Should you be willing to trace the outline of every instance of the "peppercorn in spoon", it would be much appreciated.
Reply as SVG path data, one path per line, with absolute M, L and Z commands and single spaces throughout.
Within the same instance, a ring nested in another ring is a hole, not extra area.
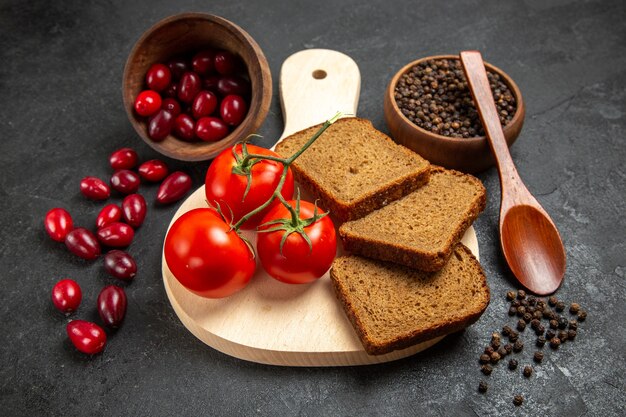
M 537 294 L 543 295 L 552 293 L 560 286 L 565 272 L 566 257 L 564 247 L 558 231 L 550 217 L 524 185 L 516 169 L 506 144 L 490 88 L 481 54 L 477 51 L 462 51 L 460 56 L 465 74 L 492 151 L 496 160 L 501 186 L 500 235 L 501 246 L 506 260 L 515 277 L 527 288 Z

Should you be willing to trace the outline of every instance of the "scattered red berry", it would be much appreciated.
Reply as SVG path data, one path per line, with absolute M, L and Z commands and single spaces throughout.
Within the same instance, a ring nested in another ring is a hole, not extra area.
M 82 292 L 78 283 L 71 279 L 62 279 L 55 284 L 52 291 L 52 300 L 54 305 L 58 310 L 67 315 L 77 310 L 80 304 L 82 297 Z
M 112 168 L 116 170 L 121 169 L 130 169 L 134 168 L 137 164 L 138 160 L 138 155 L 133 149 L 129 148 L 122 148 L 113 152 L 110 157 L 109 162 Z
M 103 288 L 98 296 L 97 303 L 99 315 L 105 325 L 112 328 L 118 328 L 124 319 L 127 307 L 127 298 L 123 288 L 113 285 L 108 285 Z
M 192 182 L 190 177 L 183 172 L 178 171 L 171 174 L 163 181 L 158 190 L 156 199 L 159 204 L 169 204 L 179 200 L 190 190 Z
M 75 255 L 87 260 L 92 260 L 98 257 L 101 253 L 101 249 L 98 241 L 91 231 L 84 228 L 76 228 L 67 234 L 65 241 L 66 247 Z
M 133 279 L 137 272 L 137 266 L 135 261 L 130 254 L 120 250 L 110 250 L 104 257 L 104 268 L 107 273 L 113 277 L 129 281 Z
M 109 204 L 102 208 L 98 215 L 96 219 L 96 228 L 100 229 L 105 226 L 112 223 L 117 222 L 121 219 L 122 215 L 122 210 L 118 205 L 114 204 Z
M 137 173 L 125 169 L 116 171 L 111 177 L 110 182 L 112 188 L 119 192 L 123 194 L 128 194 L 135 193 L 139 189 L 140 183 L 140 178 Z
M 104 226 L 97 231 L 97 238 L 101 244 L 111 247 L 125 247 L 131 244 L 134 237 L 134 230 L 130 225 L 120 222 L 116 222 Z
M 138 227 L 142 225 L 146 216 L 147 210 L 147 206 L 145 200 L 143 196 L 139 194 L 131 194 L 124 198 L 122 203 L 122 207 L 123 217 L 126 223 L 133 227 Z
M 109 186 L 100 179 L 96 177 L 89 176 L 82 179 L 80 185 L 80 191 L 86 198 L 94 200 L 106 200 L 110 195 L 110 190 Z
M 153 182 L 157 182 L 163 180 L 167 175 L 169 171 L 167 165 L 161 160 L 154 159 L 145 162 L 140 165 L 138 169 L 138 172 L 141 178 L 147 181 Z
M 44 221 L 44 225 L 47 233 L 52 239 L 58 242 L 63 242 L 68 234 L 73 228 L 73 221 L 69 213 L 65 210 L 61 208 L 53 208 L 47 212 Z
M 69 337 L 74 346 L 81 352 L 91 355 L 99 353 L 103 350 L 106 344 L 106 335 L 103 329 L 94 323 L 82 320 L 73 320 L 67 324 L 66 330 Z

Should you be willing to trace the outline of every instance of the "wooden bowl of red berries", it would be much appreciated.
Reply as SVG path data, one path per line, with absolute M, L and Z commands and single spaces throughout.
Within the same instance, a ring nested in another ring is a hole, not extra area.
M 459 58 L 455 55 L 441 55 L 423 58 L 409 63 L 394 75 L 385 93 L 384 102 L 385 118 L 392 137 L 399 143 L 415 151 L 435 164 L 469 173 L 477 173 L 494 165 L 495 161 L 492 155 L 477 111 L 467 84 Z M 514 143 L 522 128 L 525 115 L 525 109 L 520 90 L 513 80 L 504 72 L 491 64 L 485 63 L 490 84 L 506 140 L 509 147 Z
M 211 159 L 224 149 L 254 133 L 266 117 L 272 97 L 271 73 L 265 56 L 257 43 L 240 27 L 221 17 L 200 13 L 186 13 L 169 17 L 157 23 L 142 35 L 133 48 L 126 62 L 123 79 L 123 93 L 124 105 L 131 123 L 141 138 L 150 146 L 163 154 L 180 160 L 195 161 Z

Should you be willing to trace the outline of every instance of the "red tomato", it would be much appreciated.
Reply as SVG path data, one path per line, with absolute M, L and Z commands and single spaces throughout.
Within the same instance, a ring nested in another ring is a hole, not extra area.
M 189 290 L 200 296 L 208 298 L 219 298 L 226 297 L 244 288 L 250 280 L 254 272 L 256 264 L 253 252 L 240 236 L 226 224 L 215 210 L 207 208 L 198 208 L 184 214 L 174 222 L 167 234 L 164 245 L 164 251 L 166 262 L 170 270 L 179 282 Z
M 282 230 L 267 232 L 260 231 L 274 228 L 276 224 L 260 227 L 257 237 L 257 252 L 262 265 L 266 272 L 279 281 L 292 284 L 299 284 L 311 282 L 323 276 L 330 267 L 336 255 L 336 235 L 333 223 L 328 215 L 302 228 L 311 241 L 311 247 L 298 231 L 289 234 L 281 250 L 281 241 L 286 231 Z M 282 204 L 278 204 L 263 218 L 262 223 L 280 219 L 286 219 L 287 225 L 291 225 L 291 212 Z M 312 218 L 314 214 L 315 204 L 301 200 L 299 218 L 303 220 Z M 292 207 L 296 207 L 296 201 L 288 201 Z M 318 214 L 324 213 L 318 206 Z
M 235 158 L 232 149 L 228 148 L 218 155 L 208 169 L 205 181 L 205 188 L 206 198 L 209 204 L 214 206 L 218 202 L 226 218 L 235 223 L 245 215 L 263 204 L 271 197 L 278 185 L 283 171 L 283 165 L 279 162 L 263 160 L 248 168 L 242 168 Z M 280 202 L 276 199 L 268 208 L 255 215 L 242 225 L 242 229 L 254 229 L 266 213 Z M 280 194 L 287 200 L 292 199 L 294 188 L 294 182 L 291 170 L 289 170 Z M 264 148 L 248 144 L 247 149 L 249 154 L 258 154 L 279 157 L 276 153 Z M 247 175 L 234 173 L 233 168 L 239 168 L 245 172 L 251 172 L 251 184 L 247 193 L 244 197 L 248 181 Z M 236 151 L 238 157 L 242 159 L 242 144 L 237 144 Z M 232 209 L 233 219 L 229 217 Z

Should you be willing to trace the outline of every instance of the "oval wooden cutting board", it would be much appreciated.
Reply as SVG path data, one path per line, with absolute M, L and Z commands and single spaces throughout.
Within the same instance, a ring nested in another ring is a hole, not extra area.
M 337 366 L 360 365 L 386 362 L 410 356 L 437 343 L 441 337 L 401 350 L 378 356 L 371 356 L 366 353 L 333 293 L 328 273 L 314 283 L 305 285 L 287 285 L 272 279 L 260 267 L 246 288 L 230 297 L 222 299 L 205 299 L 186 290 L 172 275 L 163 257 L 162 262 L 163 281 L 169 299 L 177 315 L 188 330 L 206 344 L 224 353 L 241 359 L 267 364 L 289 366 Z M 305 50 L 292 55 L 283 63 L 280 76 L 280 90 L 285 126 L 281 139 L 293 133 L 324 121 L 339 111 L 356 116 L 360 88 L 360 75 L 358 67 L 352 59 L 339 52 L 327 50 Z M 183 203 L 174 216 L 172 221 L 193 208 L 206 207 L 203 185 Z M 478 245 L 474 229 L 470 228 L 461 241 L 478 257 Z M 254 244 L 255 234 L 247 231 L 247 236 Z

